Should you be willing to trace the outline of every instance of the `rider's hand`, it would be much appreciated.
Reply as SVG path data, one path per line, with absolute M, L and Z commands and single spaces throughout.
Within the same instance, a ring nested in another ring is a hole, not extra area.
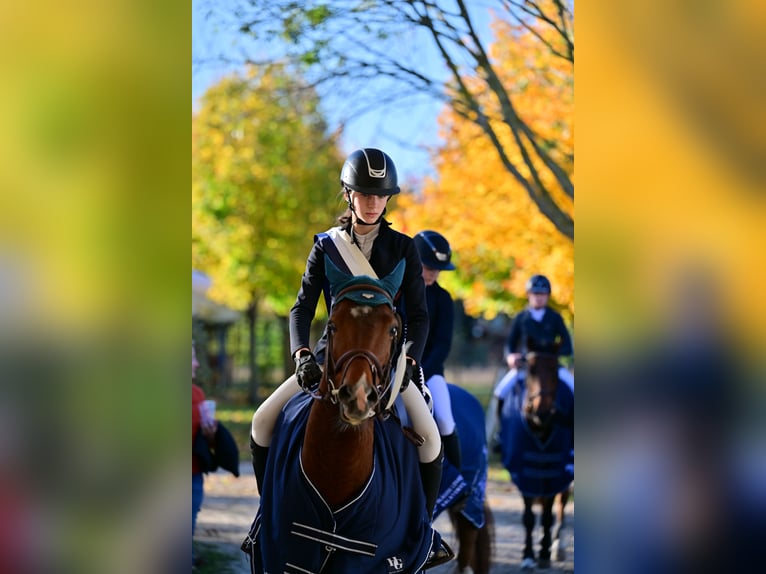
M 520 366 L 522 357 L 521 353 L 511 353 L 507 356 L 506 360 L 509 368 L 517 368 Z
M 423 380 L 422 370 L 417 363 L 412 357 L 407 356 L 405 363 L 405 371 L 400 390 L 401 393 L 406 389 L 411 381 L 415 383 L 419 390 L 422 388 L 422 378 Z
M 314 354 L 307 350 L 300 351 L 295 358 L 296 368 L 295 372 L 297 380 L 302 389 L 309 391 L 313 390 L 319 383 L 322 376 L 322 371 L 316 360 Z
M 212 442 L 215 438 L 218 426 L 218 421 L 216 420 L 209 421 L 203 420 L 200 425 L 200 428 L 203 434 L 208 441 L 208 442 Z

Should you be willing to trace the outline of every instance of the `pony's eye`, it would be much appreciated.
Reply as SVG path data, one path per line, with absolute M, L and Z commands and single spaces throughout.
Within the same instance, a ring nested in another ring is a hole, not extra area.
M 395 327 L 391 327 L 390 334 L 393 336 L 397 336 L 398 332 L 398 327 L 394 326 Z

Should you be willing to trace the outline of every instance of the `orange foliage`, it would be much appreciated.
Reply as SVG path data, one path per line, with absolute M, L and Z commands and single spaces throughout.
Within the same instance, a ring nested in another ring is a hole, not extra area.
M 543 272 L 553 284 L 552 303 L 571 318 L 574 313 L 574 247 L 535 206 L 520 183 L 504 167 L 495 148 L 479 127 L 446 108 L 440 117 L 440 135 L 444 143 L 433 155 L 437 177 L 424 182 L 422 195 L 401 195 L 392 217 L 402 229 L 411 234 L 423 229 L 434 229 L 444 234 L 451 243 L 458 270 L 442 274 L 440 281 L 464 302 L 467 313 L 492 317 L 499 312 L 513 313 L 526 303 L 524 285 L 530 275 Z M 573 176 L 573 79 L 571 63 L 556 56 L 529 32 L 498 20 L 494 25 L 497 40 L 492 47 L 492 58 L 518 113 L 543 140 L 550 143 L 549 153 L 564 170 Z M 506 153 L 524 175 L 529 176 L 509 128 L 497 119 L 493 119 L 493 126 L 499 134 Z M 498 104 L 487 94 L 478 94 L 489 117 L 499 118 Z M 573 202 L 560 193 L 554 198 L 573 215 Z M 540 171 L 548 189 L 557 189 L 548 173 Z

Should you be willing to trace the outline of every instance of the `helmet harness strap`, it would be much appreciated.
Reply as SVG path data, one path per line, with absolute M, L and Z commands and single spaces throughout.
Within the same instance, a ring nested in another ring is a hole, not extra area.
M 346 195 L 346 200 L 353 217 L 349 220 L 347 232 L 352 237 L 352 241 L 359 246 L 359 244 L 353 231 L 353 225 L 358 224 L 358 225 L 373 226 L 377 225 L 383 219 L 386 214 L 387 209 L 386 207 L 374 223 L 369 223 L 363 220 L 356 212 L 351 199 L 350 195 L 353 190 L 344 186 L 344 190 Z M 389 200 L 390 196 L 388 196 Z

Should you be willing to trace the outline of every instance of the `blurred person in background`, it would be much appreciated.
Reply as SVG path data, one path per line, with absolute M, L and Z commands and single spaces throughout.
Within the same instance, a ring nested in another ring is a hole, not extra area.
M 215 439 L 217 423 L 205 411 L 203 407 L 206 398 L 203 389 L 192 382 L 192 442 L 193 446 L 192 455 L 192 538 L 195 532 L 197 517 L 204 498 L 204 480 L 203 473 L 205 469 L 203 462 L 194 451 L 194 444 L 200 433 L 212 445 Z M 192 341 L 192 380 L 194 380 L 199 366 L 194 345 Z M 192 567 L 198 566 L 198 560 L 192 551 Z
M 533 343 L 534 348 L 555 350 L 561 358 L 573 355 L 572 340 L 561 315 L 548 305 L 551 292 L 551 284 L 546 276 L 535 274 L 527 281 L 526 288 L 529 303 L 527 307 L 514 317 L 505 346 L 506 362 L 510 370 L 497 385 L 493 394 L 501 403 L 523 376 L 519 368 L 527 351 L 528 339 Z M 575 379 L 569 370 L 561 365 L 558 377 L 573 389 Z
M 455 266 L 451 261 L 452 250 L 449 243 L 445 237 L 436 231 L 426 230 L 415 235 L 414 239 L 423 267 L 423 275 L 429 319 L 429 331 L 421 363 L 426 384 L 431 394 L 434 414 L 442 441 L 445 457 L 456 468 L 461 469 L 461 455 L 459 438 L 452 411 L 452 407 L 447 382 L 444 377 L 444 364 L 452 345 L 454 322 L 453 298 L 437 281 L 441 271 L 455 270 Z
M 15 400 L 4 397 L 5 401 L 0 404 L 0 571 L 15 574 L 43 572 L 47 566 L 42 566 L 47 561 L 41 557 L 50 550 L 45 541 L 41 544 L 38 539 L 40 532 L 45 525 L 40 519 L 39 499 L 29 487 L 35 483 L 27 474 L 29 464 L 25 457 L 29 448 L 27 437 L 31 436 L 24 425 L 22 413 Z
M 764 569 L 757 566 L 763 544 L 766 503 L 764 492 L 763 420 L 756 397 L 745 400 L 742 394 L 747 385 L 746 363 L 736 329 L 729 322 L 721 293 L 726 284 L 704 263 L 693 257 L 679 262 L 663 275 L 659 310 L 651 337 L 633 342 L 629 351 L 614 351 L 589 373 L 588 384 L 580 387 L 587 397 L 579 402 L 578 436 L 585 437 L 588 464 L 581 465 L 587 474 L 581 498 L 588 510 L 579 563 L 587 572 L 660 573 L 755 572 Z

